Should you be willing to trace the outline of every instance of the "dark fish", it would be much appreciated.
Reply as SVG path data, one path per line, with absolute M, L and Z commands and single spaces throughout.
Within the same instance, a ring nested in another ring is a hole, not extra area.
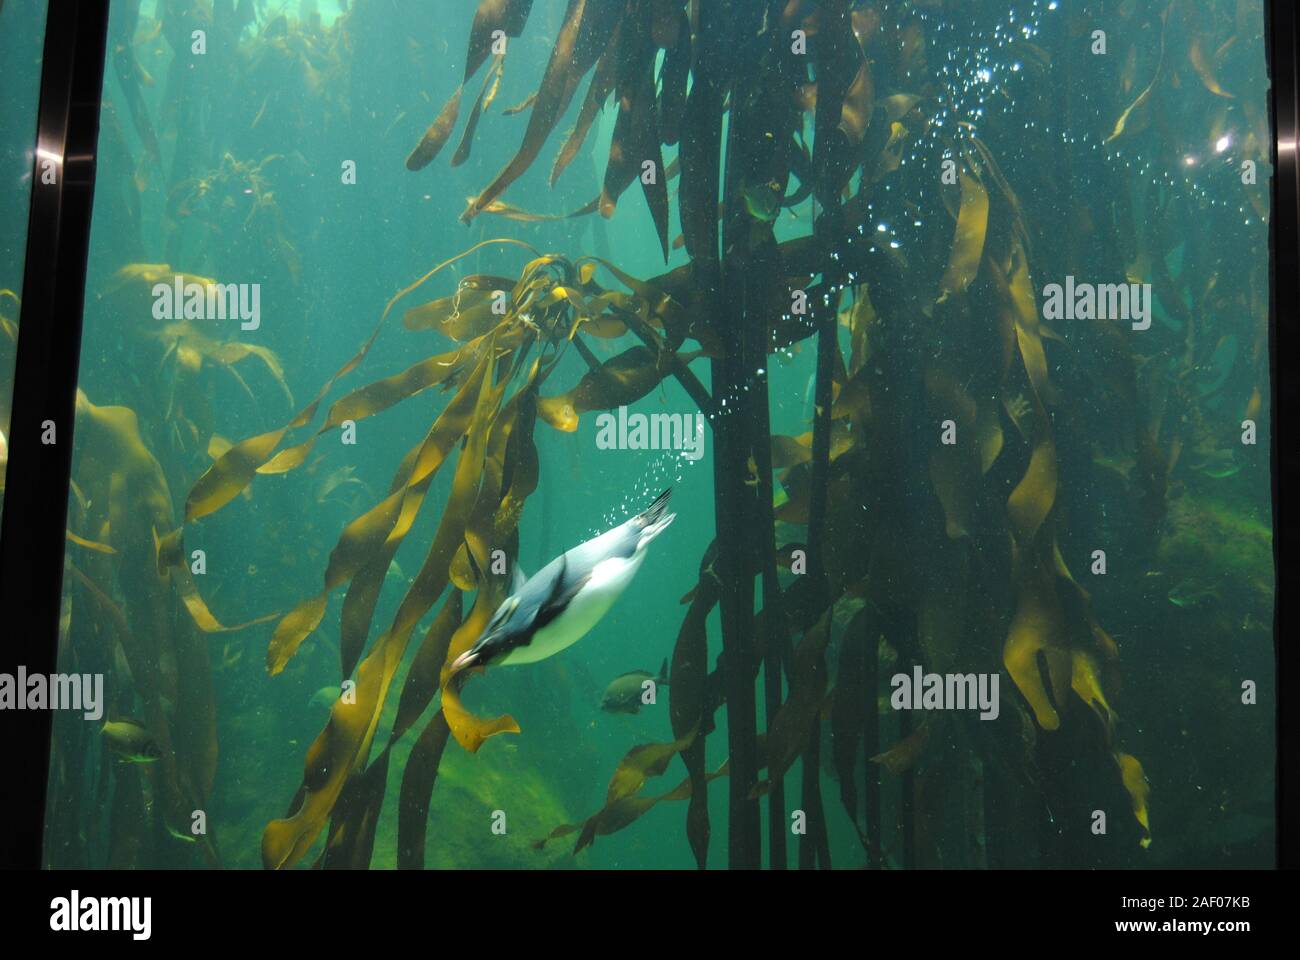
M 108 721 L 102 727 L 102 734 L 106 747 L 125 761 L 135 763 L 148 763 L 155 762 L 161 758 L 161 752 L 151 733 L 140 723 L 131 720 Z
M 616 677 L 607 687 L 602 695 L 600 708 L 610 713 L 638 713 L 641 706 L 646 681 L 652 681 L 657 686 L 668 686 L 668 662 L 665 658 L 657 677 L 643 670 L 635 670 Z

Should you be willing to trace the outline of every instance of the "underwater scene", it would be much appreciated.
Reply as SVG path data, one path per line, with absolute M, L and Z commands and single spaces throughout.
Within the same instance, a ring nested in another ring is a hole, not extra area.
M 44 842 L 48 868 L 1271 868 L 1275 860 L 1274 572 L 1270 464 L 1269 85 L 1260 0 L 113 0 L 105 70 L 67 525 L 58 673 L 103 679 L 97 709 L 55 713 Z M 0 5 L 0 46 L 16 95 L 0 105 L 6 205 L 0 244 L 0 429 L 5 431 L 18 322 L 43 3 Z

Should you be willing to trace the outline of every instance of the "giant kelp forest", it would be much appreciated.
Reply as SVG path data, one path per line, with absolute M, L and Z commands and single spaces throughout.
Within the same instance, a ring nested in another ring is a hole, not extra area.
M 1272 595 L 1266 444 L 1242 444 L 1244 419 L 1268 436 L 1267 153 L 1260 10 L 1249 2 L 960 3 L 827 0 L 568 0 L 548 16 L 531 0 L 481 0 L 468 34 L 420 45 L 442 28 L 422 5 L 355 1 L 334 21 L 243 0 L 161 0 L 152 20 L 118 10 L 101 141 L 100 210 L 123 225 L 87 308 L 129 345 L 131 373 L 100 398 L 91 385 L 115 360 L 83 358 L 60 668 L 106 673 L 114 710 L 156 741 L 155 763 L 113 763 L 88 725 L 58 719 L 48 843 L 52 865 L 223 864 L 231 858 L 215 824 L 196 837 L 190 822 L 223 789 L 222 704 L 212 679 L 265 641 L 263 686 L 322 654 L 356 696 L 332 699 L 313 739 L 294 745 L 302 782 L 259 827 L 263 866 L 370 867 L 387 844 L 398 867 L 419 868 L 451 832 L 433 800 L 504 742 L 532 734 L 479 676 L 447 676 L 509 590 L 493 551 L 520 563 L 520 523 L 559 484 L 539 449 L 577 431 L 581 419 L 679 386 L 709 424 L 713 510 L 694 588 L 672 609 L 668 739 L 635 743 L 610 770 L 603 804 L 539 819 L 520 865 L 565 865 L 665 804 L 699 867 L 1143 866 L 1160 853 L 1163 820 L 1206 831 L 1268 798 L 1267 768 L 1187 773 L 1192 740 L 1224 750 L 1273 726 L 1234 712 L 1243 663 L 1196 659 L 1212 644 L 1253 644 L 1267 664 Z M 430 236 L 402 236 L 424 267 L 396 295 L 365 289 L 366 322 L 350 317 L 335 375 L 301 390 L 289 353 L 229 327 L 150 319 L 149 289 L 180 271 L 200 286 L 245 277 L 254 259 L 307 325 L 338 309 L 309 264 L 314 221 L 290 187 L 339 160 L 311 152 L 312 137 L 344 130 L 360 144 L 412 134 L 385 182 L 439 196 L 444 172 L 472 161 L 488 172 L 472 197 L 447 197 L 441 234 L 465 238 L 458 254 L 429 258 Z M 889 676 L 916 665 L 931 673 L 1000 673 L 1002 717 L 888 709 Z M 1066 279 L 1152 285 L 1155 321 L 1144 331 L 1121 319 L 1044 320 L 1042 289 Z M 339 434 L 394 415 L 415 418 L 420 434 L 386 464 L 386 490 L 320 464 Z M 811 420 L 800 435 L 773 432 L 772 366 L 803 350 L 815 357 Z M 629 207 L 665 266 L 654 275 L 582 244 L 586 227 Z M 238 537 L 221 593 L 197 559 L 229 512 L 262 503 L 258 530 Z M 398 121 L 367 98 L 361 72 L 383 69 L 454 92 L 444 101 L 409 95 Z M 278 562 L 297 564 L 271 609 L 240 604 L 237 576 Z M 511 190 L 536 167 L 580 195 Z M 291 537 L 321 547 L 287 559 L 251 543 Z M 853 825 L 854 845 L 834 847 L 826 829 L 833 813 Z M 394 16 L 413 46 L 383 58 Z M 209 59 L 192 68 L 194 26 L 207 30 Z M 419 559 L 409 577 L 392 575 L 402 546 Z M 17 313 L 0 297 L 8 348 Z M 1257 184 L 1242 183 L 1244 161 L 1261 167 Z M 380 353 L 396 372 L 366 376 Z M 1213 802 L 1189 799 L 1208 781 Z

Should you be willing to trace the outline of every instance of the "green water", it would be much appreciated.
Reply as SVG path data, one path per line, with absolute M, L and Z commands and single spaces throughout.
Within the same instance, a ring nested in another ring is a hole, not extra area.
M 1257 2 L 1172 8 L 1144 2 L 1096 6 L 1059 2 L 845 4 L 873 86 L 861 149 L 871 164 L 848 177 L 842 237 L 809 269 L 771 278 L 754 251 L 808 236 L 837 187 L 777 208 L 765 184 L 736 183 L 753 286 L 777 282 L 776 304 L 752 308 L 778 328 L 794 314 L 788 291 L 839 281 L 826 562 L 840 582 L 820 667 L 812 672 L 820 758 L 791 758 L 780 816 L 794 866 L 810 816 L 834 867 L 1271 866 L 1273 855 L 1272 566 L 1267 377 L 1268 175 L 1262 8 Z M 414 0 L 113 4 L 85 314 L 70 530 L 111 553 L 70 543 L 60 671 L 104 674 L 110 716 L 140 720 L 164 743 L 162 762 L 125 765 L 107 750 L 98 723 L 58 714 L 45 847 L 50 867 L 263 867 L 263 830 L 290 810 L 339 683 L 344 585 L 331 584 L 319 625 L 272 676 L 266 655 L 280 616 L 316 594 L 344 527 L 385 498 L 399 466 L 451 402 L 470 369 L 344 431 L 325 431 L 294 470 L 261 473 L 217 511 L 184 524 L 184 561 L 204 607 L 232 632 L 205 630 L 184 603 L 181 578 L 159 578 L 154 541 L 181 524 L 190 491 L 230 443 L 285 427 L 370 336 L 391 296 L 479 242 L 507 237 L 571 260 L 595 255 L 642 281 L 686 265 L 679 178 L 667 183 L 671 215 L 662 239 L 635 181 L 611 213 L 529 222 L 483 212 L 467 226 L 457 218 L 517 151 L 532 111 L 503 115 L 538 89 L 567 12 L 561 0 L 536 0 L 521 35 L 507 38 L 502 82 L 462 164 L 450 164 L 492 58 L 465 85 L 457 125 L 436 159 L 416 172 L 405 161 L 462 77 L 475 4 Z M 465 687 L 464 703 L 481 718 L 510 713 L 519 726 L 470 753 L 449 737 L 428 800 L 423 865 L 441 868 L 695 868 L 683 796 L 669 796 L 574 856 L 575 833 L 533 844 L 602 810 L 614 770 L 635 745 L 676 741 L 669 705 L 692 681 L 674 676 L 635 714 L 601 711 L 602 692 L 616 676 L 671 661 L 723 498 L 760 489 L 756 465 L 717 487 L 717 420 L 707 422 L 701 456 L 602 443 L 597 409 L 567 432 L 536 422 L 537 484 L 503 549 L 525 572 L 636 514 L 669 485 L 677 520 L 652 546 L 630 589 L 584 639 L 540 664 L 493 667 Z M 422 608 L 335 820 L 355 792 L 377 804 L 372 849 L 349 866 L 397 867 L 411 749 L 440 706 L 426 675 L 429 703 L 384 753 L 422 639 L 456 585 Z M 366 356 L 278 449 L 307 441 L 341 395 L 457 347 L 442 331 L 403 329 L 405 311 L 453 293 L 466 275 L 518 278 L 533 254 L 516 245 L 486 245 L 401 298 Z M 577 119 L 589 80 L 585 77 L 533 163 L 498 199 L 536 215 L 574 212 L 600 193 L 620 106 L 612 96 L 566 172 L 550 187 L 551 160 Z M 1064 627 L 1045 650 L 1085 651 L 1095 660 L 1108 721 L 1079 698 L 1083 655 L 1066 660 L 1064 687 L 1038 701 L 1005 663 L 1037 550 Z M 381 648 L 444 518 L 462 448 L 458 434 L 380 588 L 358 660 Z M 817 340 L 804 333 L 775 338 L 762 363 L 773 438 L 814 431 Z M 890 677 L 922 669 L 999 676 L 999 716 L 903 714 L 889 706 Z M 183 331 L 152 314 L 152 284 L 183 274 L 259 287 L 258 323 L 204 317 Z M 1085 282 L 1152 284 L 1149 320 L 1044 319 L 1045 286 Z M 1017 494 L 1049 432 L 1056 480 L 1047 527 L 1080 590 L 1054 569 L 1051 539 L 1018 542 Z M 777 548 L 807 545 L 806 484 L 784 439 L 774 444 Z M 680 380 L 667 375 L 628 404 L 630 414 L 695 416 L 700 408 Z M 708 866 L 727 866 L 730 776 L 707 783 Z M 559 349 L 540 395 L 563 395 L 589 370 L 577 347 Z M 926 720 L 932 738 L 906 772 L 866 760 L 889 750 Z M 710 711 L 702 770 L 728 760 L 729 706 Z M 1014 318 L 998 284 L 1014 278 L 1017 250 L 1028 255 L 1029 314 Z M 966 278 L 959 248 L 983 191 L 994 207 Z M 1139 761 L 1151 844 L 1137 822 L 1119 758 Z M 634 796 L 666 795 L 689 777 L 675 754 Z M 613 339 L 577 332 L 596 364 L 641 343 L 631 331 Z M 849 685 L 856 649 L 878 654 L 876 691 Z M 145 455 L 127 460 L 125 413 L 90 415 L 90 407 L 131 409 Z M 35 27 L 32 10 L 5 4 L 0 39 Z M 813 625 L 793 624 L 791 670 L 803 671 Z M 292 860 L 311 866 L 325 846 L 327 816 Z M 698 314 L 729 345 L 729 301 Z M 718 608 L 707 615 L 708 671 L 723 649 Z M 877 716 L 876 744 L 835 715 Z M 684 4 L 632 3 L 627 25 Z M 1037 318 L 1050 388 L 1033 379 Z M 794 128 L 817 158 L 812 107 Z M 688 368 L 710 390 L 717 369 L 700 356 Z M 762 864 L 769 863 L 767 798 L 759 802 Z M 7 255 L 0 287 L 16 287 L 22 262 Z M 1104 660 L 1092 623 L 1114 641 L 1117 660 Z M 656 144 L 660 177 L 681 148 Z M 1133 437 L 1146 435 L 1160 456 L 1152 468 Z M 770 724 L 758 674 L 756 730 Z M 837 275 L 864 245 L 869 266 Z M 199 812 L 204 843 L 182 842 Z M 787 672 L 781 700 L 802 703 Z M 1039 702 L 1066 718 L 1049 730 Z M 978 168 L 978 191 L 958 174 Z M 604 290 L 628 289 L 601 271 Z

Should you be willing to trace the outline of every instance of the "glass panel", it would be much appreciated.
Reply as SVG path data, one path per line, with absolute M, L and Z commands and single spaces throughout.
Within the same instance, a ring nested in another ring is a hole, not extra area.
M 0 194 L 0 511 L 3 506 L 16 346 L 26 246 L 46 9 L 43 4 L 10 5 L 8 10 L 0 9 L 0 62 L 4 68 L 6 95 L 0 103 L 0 180 L 6 187 Z
M 1267 89 L 1260 3 L 855 3 L 843 23 L 809 3 L 735 6 L 735 22 L 691 24 L 686 3 L 518 3 L 445 4 L 434 19 L 424 1 L 113 4 L 85 326 L 61 670 L 105 678 L 101 718 L 60 713 L 50 783 L 50 866 L 675 867 L 814 862 L 841 867 L 1269 866 L 1273 839 L 1272 525 L 1269 480 Z

